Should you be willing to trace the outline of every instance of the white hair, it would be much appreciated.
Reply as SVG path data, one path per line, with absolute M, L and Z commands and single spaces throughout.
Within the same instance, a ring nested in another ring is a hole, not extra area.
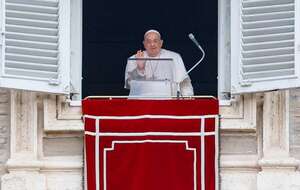
M 157 30 L 151 29 L 147 31 L 146 31 L 144 35 L 144 40 L 148 34 L 151 33 L 156 33 L 159 37 L 160 39 L 161 37 L 161 35 Z

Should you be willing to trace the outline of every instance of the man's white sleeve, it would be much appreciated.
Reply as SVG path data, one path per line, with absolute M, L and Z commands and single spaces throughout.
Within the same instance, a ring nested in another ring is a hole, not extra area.
M 194 95 L 193 88 L 192 86 L 190 77 L 186 74 L 187 72 L 185 66 L 181 57 L 179 54 L 175 54 L 177 55 L 174 57 L 175 68 L 176 82 L 180 82 L 180 90 L 182 95 L 185 96 L 190 96 Z

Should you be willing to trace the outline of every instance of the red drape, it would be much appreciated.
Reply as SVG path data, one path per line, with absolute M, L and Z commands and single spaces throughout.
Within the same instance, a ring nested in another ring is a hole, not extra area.
M 85 157 L 87 188 L 89 190 L 209 190 L 213 190 L 217 189 L 218 165 L 218 153 L 217 148 L 218 136 L 217 132 L 218 116 L 218 100 L 211 98 L 206 98 L 183 100 L 138 100 L 116 99 L 101 99 L 93 98 L 83 100 L 83 111 L 85 123 Z

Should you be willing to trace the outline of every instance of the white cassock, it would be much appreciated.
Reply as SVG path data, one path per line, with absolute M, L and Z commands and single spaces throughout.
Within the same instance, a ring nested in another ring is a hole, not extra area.
M 191 96 L 195 93 L 193 93 L 193 89 L 190 78 L 186 73 L 187 72 L 182 59 L 180 55 L 178 53 L 164 49 L 161 49 L 160 54 L 156 57 L 150 57 L 148 56 L 146 50 L 144 53 L 144 58 L 171 59 L 172 59 L 174 64 L 171 65 L 174 66 L 173 70 L 174 74 L 172 75 L 172 79 L 175 83 L 179 83 L 180 85 L 180 91 L 183 96 Z M 125 88 L 130 89 L 130 81 L 132 77 L 132 75 L 135 75 L 134 78 L 147 79 L 145 80 L 152 79 L 156 79 L 161 80 L 170 78 L 169 69 L 166 65 L 167 64 L 160 64 L 156 61 L 155 60 L 153 61 L 147 61 L 145 65 L 145 72 L 143 73 L 139 72 L 137 68 L 136 62 L 132 61 L 128 61 L 128 62 L 126 66 L 125 77 Z M 135 58 L 135 56 L 131 56 L 131 58 Z

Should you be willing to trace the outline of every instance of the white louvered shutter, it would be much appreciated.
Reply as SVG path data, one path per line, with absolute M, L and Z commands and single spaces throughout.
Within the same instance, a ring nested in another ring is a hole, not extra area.
M 232 47 L 231 51 L 232 55 L 231 60 L 231 77 L 232 85 L 231 90 L 233 94 L 281 89 L 298 87 L 300 86 L 299 49 L 299 18 L 300 13 L 299 4 L 299 0 L 233 0 L 231 6 L 231 43 Z
M 70 16 L 70 8 L 68 0 L 3 0 L 2 9 L 5 12 L 2 15 L 2 50 L 0 87 L 20 89 L 53 93 L 60 93 L 67 94 L 70 90 L 70 72 L 69 74 L 70 66 L 70 28 L 69 24 Z

